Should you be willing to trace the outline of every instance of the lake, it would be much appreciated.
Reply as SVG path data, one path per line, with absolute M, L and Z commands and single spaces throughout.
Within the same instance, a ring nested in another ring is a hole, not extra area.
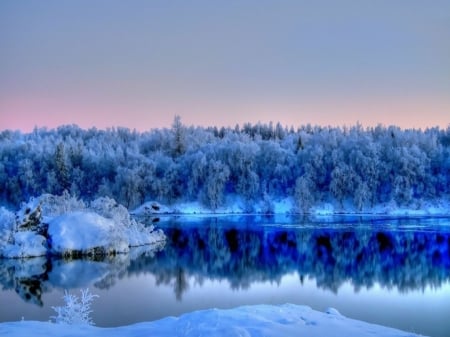
M 450 218 L 335 217 L 311 218 L 288 216 L 225 216 L 207 217 L 181 216 L 149 219 L 165 231 L 168 241 L 163 249 L 152 251 L 133 249 L 130 254 L 117 256 L 103 261 L 65 260 L 38 258 L 22 260 L 0 260 L 0 321 L 25 320 L 47 320 L 55 314 L 51 306 L 63 306 L 62 296 L 65 290 L 79 294 L 79 289 L 88 288 L 98 296 L 93 305 L 93 319 L 97 326 L 115 326 L 179 315 L 194 310 L 213 308 L 228 308 L 251 304 L 277 304 L 290 303 L 306 305 L 321 311 L 331 306 L 337 309 L 345 316 L 436 337 L 450 336 Z

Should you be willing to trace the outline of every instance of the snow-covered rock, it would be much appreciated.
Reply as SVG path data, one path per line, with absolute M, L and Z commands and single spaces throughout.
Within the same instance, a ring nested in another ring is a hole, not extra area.
M 33 231 L 37 229 L 41 225 L 42 221 L 42 217 L 41 200 L 32 198 L 28 203 L 24 203 L 21 208 L 16 214 L 16 226 L 17 230 L 22 231 L 29 231 L 29 230 Z
M 131 214 L 136 215 L 150 217 L 160 214 L 174 213 L 174 209 L 171 208 L 154 201 L 148 201 L 143 204 L 131 212 Z
M 213 309 L 194 312 L 177 317 L 168 317 L 157 321 L 141 323 L 114 328 L 103 328 L 87 325 L 72 325 L 30 321 L 0 323 L 0 335 L 15 337 L 46 337 L 61 336 L 74 337 L 81 336 L 104 337 L 114 336 L 121 337 L 148 336 L 207 336 L 211 337 L 222 336 L 232 337 L 237 336 L 295 337 L 299 336 L 320 337 L 345 337 L 349 336 L 368 337 L 376 336 L 391 337 L 417 337 L 417 334 L 351 319 L 332 313 L 322 313 L 305 306 L 287 304 L 279 306 L 265 305 L 246 306 L 228 310 L 221 310 Z

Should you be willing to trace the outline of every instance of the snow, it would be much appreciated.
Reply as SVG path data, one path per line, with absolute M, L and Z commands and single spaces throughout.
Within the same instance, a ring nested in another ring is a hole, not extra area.
M 163 205 L 154 201 L 148 201 L 129 213 L 138 216 L 150 217 L 154 216 L 168 214 L 202 215 L 219 214 L 246 214 L 250 213 L 254 214 L 262 214 L 266 213 L 265 201 L 256 202 L 251 204 L 253 211 L 249 212 L 247 204 L 241 197 L 235 196 L 228 196 L 226 202 L 221 206 L 214 210 L 208 208 L 198 201 L 192 202 L 178 202 L 173 205 Z M 292 198 L 281 198 L 283 199 L 269 200 L 272 207 L 271 213 L 276 214 L 288 214 L 293 213 L 294 204 Z M 157 205 L 158 209 L 157 211 L 153 206 Z
M 352 336 L 367 337 L 371 336 L 398 337 L 413 337 L 418 335 L 411 333 L 347 318 L 339 314 L 337 310 L 330 308 L 324 313 L 313 310 L 308 307 L 288 304 L 278 306 L 268 305 L 245 306 L 227 310 L 221 310 L 213 309 L 193 312 L 177 317 L 169 317 L 153 322 L 147 322 L 114 328 L 104 328 L 83 324 L 78 325 L 56 324 L 48 322 L 25 321 L 0 323 L 0 336 L 23 337 L 83 336 L 104 337 L 115 336 L 122 337 L 147 336 L 207 336 L 211 337 L 220 336 L 261 336 L 274 337 L 283 336 L 287 337 L 294 336 L 323 337 L 327 336 L 342 337 Z
M 441 216 L 450 215 L 450 200 L 441 197 L 441 199 L 430 201 L 417 201 L 413 202 L 407 207 L 404 206 L 400 207 L 393 201 L 386 203 L 378 204 L 371 208 L 365 208 L 359 211 L 350 201 L 345 201 L 341 207 L 330 202 L 323 202 L 315 205 L 310 209 L 309 213 L 314 216 L 351 215 L 378 215 L 401 216 Z M 265 214 L 267 201 L 262 201 L 251 203 L 252 210 L 248 210 L 248 202 L 237 196 L 227 196 L 226 200 L 223 205 L 214 210 L 207 208 L 199 202 L 178 202 L 172 205 L 163 205 L 154 201 L 148 201 L 131 212 L 134 216 L 153 217 L 166 214 L 200 215 L 223 214 Z M 271 214 L 298 214 L 298 210 L 292 197 L 271 199 L 267 202 L 271 205 Z M 158 210 L 153 209 L 151 205 L 158 205 Z
M 89 207 L 69 195 L 55 196 L 45 194 L 38 198 L 32 198 L 28 203 L 24 203 L 19 211 L 15 215 L 4 208 L 0 208 L 0 257 L 13 258 L 18 258 L 44 256 L 49 253 L 63 255 L 74 253 L 78 254 L 97 254 L 128 253 L 130 247 L 153 245 L 165 241 L 165 235 L 161 230 L 157 230 L 152 226 L 145 226 L 130 217 L 128 210 L 123 206 L 116 203 L 113 199 L 101 198 L 94 200 Z M 24 224 L 19 229 L 17 224 Z
M 6 244 L 3 248 L 3 254 L 0 250 L 0 256 L 3 256 L 7 258 L 16 258 L 33 257 L 44 256 L 48 250 L 45 246 L 46 238 L 31 231 L 24 231 L 22 232 L 17 232 L 13 233 L 14 244 Z
M 105 218 L 93 212 L 79 212 L 71 212 L 52 219 L 49 223 L 48 233 L 52 240 L 51 247 L 52 252 L 58 254 L 63 254 L 68 251 L 88 251 L 97 247 L 103 247 L 108 252 L 128 252 L 129 248 L 127 239 L 124 235 L 123 231 L 117 230 L 113 220 Z
M 327 203 L 320 207 L 313 207 L 312 210 L 312 214 L 317 215 L 323 215 L 321 216 L 328 215 L 333 215 L 335 212 L 333 205 Z
M 2 234 L 0 238 L 0 240 L 5 238 L 5 234 L 8 232 L 12 231 L 14 229 L 15 221 L 15 217 L 13 212 L 11 212 L 5 208 L 4 207 L 0 207 L 0 234 Z

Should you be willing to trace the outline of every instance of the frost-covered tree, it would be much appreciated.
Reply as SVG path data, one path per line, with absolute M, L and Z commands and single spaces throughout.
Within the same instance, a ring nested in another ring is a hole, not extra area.
M 311 207 L 315 203 L 315 198 L 314 193 L 315 195 L 316 188 L 312 179 L 307 175 L 299 177 L 296 181 L 295 190 L 295 199 L 297 203 L 300 210 L 305 213 L 308 213 Z
M 268 198 L 293 197 L 297 202 L 299 209 L 308 209 L 318 202 L 327 201 L 341 203 L 348 200 L 358 209 L 392 201 L 405 205 L 414 201 L 450 197 L 450 129 L 405 130 L 395 127 L 380 126 L 364 129 L 359 125 L 343 128 L 322 127 L 308 125 L 287 129 L 278 124 L 246 124 L 232 128 L 220 127 L 185 127 L 177 116 L 171 127 L 140 133 L 123 128 L 115 128 L 104 130 L 91 129 L 85 130 L 75 126 L 63 126 L 53 130 L 36 128 L 30 133 L 0 131 L 0 203 L 16 208 L 23 200 L 45 193 L 61 194 L 65 189 L 71 194 L 89 201 L 102 196 L 107 196 L 131 207 L 148 200 L 168 202 L 201 200 L 205 205 L 217 207 L 221 198 L 229 194 L 241 197 L 250 205 Z
M 185 129 L 181 121 L 181 117 L 177 115 L 174 119 L 172 126 L 172 130 L 174 139 L 173 144 L 173 149 L 175 156 L 177 156 L 182 155 L 185 151 L 186 146 L 185 141 Z
M 67 163 L 65 151 L 63 143 L 59 143 L 56 147 L 55 154 L 55 171 L 56 179 L 58 183 L 56 190 L 57 193 L 61 193 L 65 190 L 70 188 L 70 178 L 69 171 Z
M 333 197 L 342 205 L 343 200 L 347 197 L 351 196 L 353 192 L 356 188 L 357 177 L 353 170 L 346 164 L 342 164 L 334 168 L 332 172 L 331 171 L 330 191 Z
M 61 324 L 82 325 L 95 325 L 92 319 L 90 316 L 92 312 L 91 307 L 93 301 L 98 295 L 93 294 L 89 292 L 89 288 L 81 291 L 81 296 L 79 297 L 70 293 L 66 290 L 63 298 L 65 302 L 65 306 L 57 307 L 52 307 L 58 315 L 51 317 L 55 323 Z
M 207 171 L 207 177 L 205 180 L 205 200 L 208 205 L 214 210 L 219 206 L 220 206 L 223 200 L 224 187 L 228 179 L 230 173 L 228 166 L 220 161 L 211 161 L 208 166 Z

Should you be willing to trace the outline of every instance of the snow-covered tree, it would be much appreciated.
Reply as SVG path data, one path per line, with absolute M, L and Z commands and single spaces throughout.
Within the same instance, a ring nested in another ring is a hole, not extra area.
M 214 210 L 219 206 L 220 206 L 223 200 L 224 187 L 228 179 L 229 175 L 229 170 L 228 166 L 220 161 L 213 161 L 209 163 L 207 170 L 207 177 L 205 180 L 205 199 L 208 205 Z
M 51 317 L 55 323 L 61 324 L 82 325 L 95 325 L 90 315 L 92 314 L 91 306 L 93 301 L 98 295 L 90 293 L 89 288 L 81 291 L 81 296 L 79 297 L 66 291 L 63 298 L 65 302 L 65 306 L 56 307 L 52 307 L 58 315 Z
M 380 126 L 364 129 L 359 125 L 343 128 L 322 127 L 308 125 L 287 129 L 278 124 L 246 124 L 232 128 L 220 127 L 185 127 L 177 115 L 171 127 L 140 133 L 123 128 L 103 130 L 92 129 L 84 130 L 75 126 L 63 126 L 53 130 L 37 128 L 30 133 L 0 131 L 0 203 L 13 207 L 32 196 L 48 193 L 61 194 L 65 189 L 71 194 L 89 201 L 102 196 L 108 196 L 131 207 L 147 200 L 158 200 L 165 202 L 202 200 L 208 206 L 221 204 L 219 195 L 233 194 L 253 204 L 264 199 L 290 196 L 297 200 L 300 209 L 306 209 L 320 201 L 333 200 L 340 204 L 345 200 L 353 201 L 357 208 L 394 201 L 405 205 L 415 200 L 449 197 L 450 192 L 450 129 L 405 130 L 395 127 Z M 222 175 L 218 173 L 217 165 L 223 165 Z M 214 180 L 213 175 L 222 178 Z
M 69 171 L 67 163 L 65 151 L 63 143 L 59 143 L 56 147 L 55 154 L 55 173 L 58 184 L 57 193 L 60 193 L 65 190 L 70 188 L 70 178 Z
M 308 175 L 300 176 L 296 181 L 295 190 L 295 199 L 297 203 L 300 210 L 305 213 L 308 213 L 311 207 L 315 201 L 315 195 L 316 187 L 313 181 Z

